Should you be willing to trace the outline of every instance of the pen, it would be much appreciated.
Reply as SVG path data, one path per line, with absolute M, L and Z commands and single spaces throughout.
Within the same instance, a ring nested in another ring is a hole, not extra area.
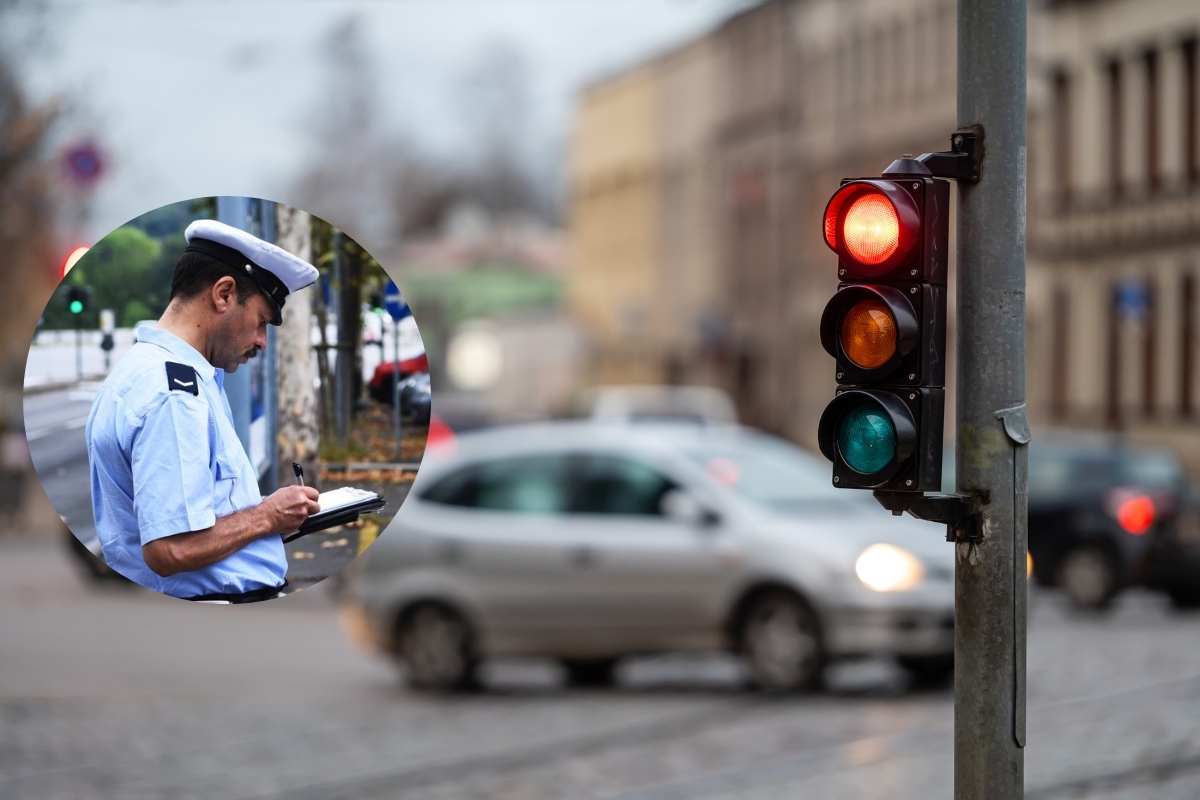
M 292 463 L 294 473 L 298 481 L 300 486 L 305 486 L 303 470 L 300 464 L 296 462 Z

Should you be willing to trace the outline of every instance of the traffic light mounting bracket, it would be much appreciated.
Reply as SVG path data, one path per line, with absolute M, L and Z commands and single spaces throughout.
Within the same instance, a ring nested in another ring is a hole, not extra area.
M 906 510 L 915 518 L 947 525 L 946 541 L 957 543 L 977 543 L 981 541 L 980 516 L 975 502 L 986 502 L 986 498 L 980 499 L 959 494 L 939 493 L 917 494 L 877 490 L 873 493 L 878 502 L 894 515 L 899 516 Z
M 927 173 L 933 177 L 950 179 L 960 182 L 977 183 L 980 179 L 981 163 L 984 155 L 982 126 L 972 125 L 955 130 L 951 137 L 951 150 L 925 153 L 915 158 L 903 157 L 895 161 L 882 173 L 884 177 Z

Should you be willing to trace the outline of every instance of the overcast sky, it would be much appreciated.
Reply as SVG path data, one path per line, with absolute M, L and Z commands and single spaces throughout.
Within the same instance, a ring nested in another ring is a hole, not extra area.
M 36 96 L 67 95 L 73 109 L 60 130 L 73 139 L 92 132 L 108 152 L 109 168 L 93 199 L 91 215 L 79 233 L 94 239 L 129 218 L 160 205 L 188 197 L 215 194 L 244 194 L 282 199 L 307 160 L 329 156 L 314 152 L 313 117 L 329 67 L 321 49 L 330 29 L 354 12 L 360 16 L 368 57 L 375 67 L 379 117 L 389 127 L 402 128 L 444 150 L 453 150 L 463 108 L 454 96 L 464 70 L 487 44 L 504 38 L 522 49 L 531 77 L 533 137 L 549 149 L 563 142 L 576 86 L 690 37 L 716 23 L 739 5 L 738 0 L 399 0 L 392 2 L 330 2 L 326 0 L 267 0 L 263 2 L 198 2 L 50 3 L 41 25 L 44 42 L 22 61 L 27 85 Z

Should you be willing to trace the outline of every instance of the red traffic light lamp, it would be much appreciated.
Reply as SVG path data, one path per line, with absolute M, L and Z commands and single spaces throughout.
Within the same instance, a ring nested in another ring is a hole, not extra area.
M 840 280 L 903 280 L 945 285 L 948 235 L 949 182 L 928 176 L 928 170 L 913 161 L 901 160 L 892 165 L 882 178 L 845 180 L 826 205 L 823 224 L 825 243 L 839 255 L 838 276 Z M 922 169 L 926 174 L 890 178 L 892 168 Z

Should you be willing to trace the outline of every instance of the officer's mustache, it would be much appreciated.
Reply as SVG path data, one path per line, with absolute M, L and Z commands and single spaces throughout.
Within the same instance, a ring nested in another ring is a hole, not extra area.
M 250 360 L 258 356 L 262 349 L 256 346 L 245 352 L 247 356 Z

